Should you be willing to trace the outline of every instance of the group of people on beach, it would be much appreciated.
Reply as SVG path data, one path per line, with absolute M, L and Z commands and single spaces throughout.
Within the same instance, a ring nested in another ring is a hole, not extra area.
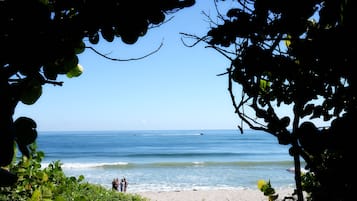
M 118 178 L 113 179 L 112 184 L 112 189 L 118 191 L 122 192 L 126 192 L 128 184 L 128 183 L 125 177 L 124 177 L 120 180 L 120 182 Z

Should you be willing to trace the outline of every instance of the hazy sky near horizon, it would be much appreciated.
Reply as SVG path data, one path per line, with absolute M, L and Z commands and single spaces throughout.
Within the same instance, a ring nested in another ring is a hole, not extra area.
M 38 130 L 46 131 L 53 130 L 146 130 L 169 129 L 236 129 L 240 121 L 234 111 L 227 88 L 227 76 L 216 76 L 229 67 L 230 61 L 212 48 L 205 48 L 206 44 L 202 43 L 190 48 L 183 45 L 181 32 L 203 36 L 209 31 L 210 25 L 202 11 L 210 15 L 212 19 L 216 19 L 216 12 L 213 1 L 197 0 L 195 5 L 168 16 L 173 18 L 159 27 L 151 29 L 133 45 L 124 45 L 118 37 L 111 44 L 102 39 L 99 44 L 90 46 L 110 57 L 124 59 L 141 57 L 157 49 L 163 43 L 161 49 L 153 55 L 140 60 L 120 62 L 108 60 L 100 56 L 89 49 L 79 55 L 79 62 L 84 68 L 84 72 L 80 77 L 70 79 L 65 76 L 60 76 L 58 80 L 64 82 L 64 86 L 45 85 L 41 98 L 33 105 L 24 105 L 20 103 L 17 107 L 14 117 L 25 116 L 32 118 L 37 122 Z M 193 43 L 193 40 L 184 40 L 188 43 Z

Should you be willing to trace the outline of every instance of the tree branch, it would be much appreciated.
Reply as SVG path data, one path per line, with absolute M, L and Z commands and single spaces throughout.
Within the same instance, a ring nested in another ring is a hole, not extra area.
M 231 77 L 232 75 L 232 64 L 231 66 L 228 70 L 227 68 L 228 74 L 228 89 L 232 102 L 233 105 L 235 109 L 235 113 L 237 113 L 242 122 L 241 126 L 238 126 L 242 134 L 243 132 L 243 122 L 245 122 L 251 129 L 258 130 L 262 130 L 269 133 L 268 129 L 264 128 L 264 125 L 263 125 L 246 115 L 245 115 L 244 111 L 244 107 L 243 107 L 251 98 L 248 97 L 248 99 L 244 99 L 244 93 L 242 93 L 242 97 L 240 102 L 239 105 L 237 105 L 233 91 L 233 86 L 232 88 L 233 81 L 232 83 L 233 78 Z M 252 125 L 254 124 L 253 123 L 261 126 L 260 127 Z M 243 112 L 240 112 L 240 108 L 242 108 Z
M 192 45 L 189 45 L 181 38 L 182 43 L 187 47 L 193 47 L 198 44 L 198 43 L 202 41 L 205 42 L 207 41 L 205 40 L 209 37 L 205 36 L 207 37 L 203 37 L 201 38 L 195 35 L 190 34 L 186 33 L 184 33 L 180 32 L 180 34 L 187 38 L 191 38 L 196 40 L 195 41 Z
M 45 80 L 44 83 L 47 84 L 51 84 L 61 86 L 63 86 L 64 81 L 63 83 L 63 81 L 57 82 L 58 81 Z
M 94 48 L 92 47 L 85 47 L 89 49 L 90 49 L 97 54 L 109 60 L 116 61 L 127 61 L 140 60 L 150 56 L 159 51 L 163 45 L 163 42 L 161 42 L 159 46 L 156 50 L 153 51 L 148 54 L 144 55 L 145 56 L 135 58 L 123 59 L 108 57 L 108 56 L 102 53 L 101 53 Z

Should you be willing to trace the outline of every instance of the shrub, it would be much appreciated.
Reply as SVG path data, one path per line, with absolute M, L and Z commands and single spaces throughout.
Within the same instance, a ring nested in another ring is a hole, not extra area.
M 30 158 L 23 156 L 19 158 L 14 158 L 13 162 L 6 168 L 17 175 L 18 179 L 14 185 L 7 187 L 0 187 L 0 200 L 33 201 L 110 201 L 114 200 L 125 201 L 147 201 L 147 199 L 135 194 L 129 194 L 113 191 L 100 185 L 85 182 L 83 174 L 77 178 L 75 177 L 67 177 L 61 167 L 61 161 L 55 161 L 49 164 L 48 167 L 42 168 L 41 166 L 41 162 L 44 157 L 44 153 L 36 150 L 37 147 L 35 143 L 34 143 L 29 146 L 30 152 Z

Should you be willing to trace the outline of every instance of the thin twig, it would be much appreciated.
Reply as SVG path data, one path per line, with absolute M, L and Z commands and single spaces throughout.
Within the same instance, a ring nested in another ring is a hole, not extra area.
M 114 58 L 106 56 L 105 54 L 101 53 L 94 48 L 92 47 L 85 47 L 89 49 L 90 49 L 96 53 L 97 54 L 107 59 L 114 61 L 127 61 L 140 60 L 150 56 L 159 51 L 163 45 L 163 42 L 161 42 L 158 48 L 155 50 L 141 57 L 125 59 Z
M 181 40 L 184 45 L 184 46 L 189 47 L 193 47 L 198 44 L 198 43 L 203 41 L 204 42 L 208 42 L 205 40 L 209 37 L 205 36 L 207 37 L 203 37 L 201 38 L 197 36 L 192 34 L 184 33 L 181 32 L 179 33 L 187 38 L 191 38 L 196 40 L 197 41 L 192 44 L 193 45 L 188 45 L 181 37 Z
M 226 53 L 231 53 L 229 52 L 228 52 L 222 49 L 215 46 L 205 46 L 208 48 L 212 48 L 216 50 L 216 51 L 220 53 L 225 57 L 232 62 L 234 59 L 230 58 Z
M 58 85 L 59 86 L 63 86 L 64 81 L 63 83 L 63 81 L 57 82 L 58 81 L 45 80 L 44 82 L 48 84 Z
M 158 24 L 149 26 L 148 29 L 157 28 L 161 26 L 161 25 L 166 23 L 170 21 L 175 17 L 173 16 L 172 15 L 169 19 L 165 20 L 162 22 Z

